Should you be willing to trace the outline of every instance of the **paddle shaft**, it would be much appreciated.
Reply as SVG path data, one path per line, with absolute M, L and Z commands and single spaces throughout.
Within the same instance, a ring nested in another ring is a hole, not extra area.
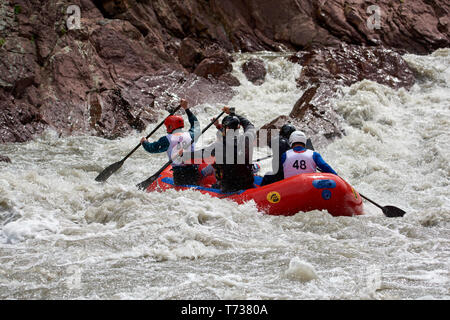
M 269 156 L 252 161 L 254 162 L 258 162 L 264 160 L 269 159 L 273 157 L 274 156 L 270 155 Z
M 170 159 L 160 170 L 150 177 L 137 185 L 140 189 L 144 190 L 148 188 L 148 187 L 165 169 L 173 163 L 173 159 Z M 201 133 L 197 138 L 209 129 L 225 112 L 223 110 L 208 126 L 203 129 Z M 191 142 L 190 146 L 193 143 Z
M 359 192 L 358 192 L 360 196 L 373 204 L 383 210 L 385 208 L 383 207 L 372 200 L 368 198 Z

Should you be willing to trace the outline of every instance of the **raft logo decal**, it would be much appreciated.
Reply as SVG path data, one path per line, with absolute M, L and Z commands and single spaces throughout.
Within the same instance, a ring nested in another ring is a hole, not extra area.
M 267 194 L 267 200 L 271 203 L 276 203 L 280 202 L 281 198 L 280 194 L 277 192 L 276 191 L 272 191 Z
M 322 198 L 326 200 L 329 200 L 332 196 L 332 194 L 330 190 L 326 189 L 325 188 L 322 192 Z

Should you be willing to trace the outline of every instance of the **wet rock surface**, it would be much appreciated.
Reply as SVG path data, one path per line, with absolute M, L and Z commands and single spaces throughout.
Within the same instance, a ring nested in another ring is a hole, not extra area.
M 396 48 L 399 52 L 428 53 L 440 47 L 450 47 L 450 4 L 445 0 L 377 1 L 378 11 L 368 11 L 368 4 L 355 0 L 345 1 L 281 0 L 276 2 L 267 0 L 231 1 L 170 0 L 150 1 L 124 0 L 69 0 L 43 2 L 38 0 L 4 0 L 0 4 L 0 143 L 28 141 L 50 126 L 62 135 L 79 134 L 92 134 L 110 138 L 122 136 L 133 130 L 143 130 L 147 124 L 155 121 L 156 109 L 172 107 L 176 102 L 171 94 L 187 98 L 191 103 L 216 102 L 226 104 L 233 95 L 232 87 L 240 84 L 232 74 L 232 52 L 287 51 L 299 52 L 292 59 L 297 59 L 304 69 L 297 83 L 303 88 L 320 85 L 321 99 L 337 84 L 347 85 L 365 78 L 397 88 L 411 86 L 413 81 L 399 54 L 383 48 Z M 66 23 L 76 15 L 67 11 L 71 4 L 80 7 L 80 28 L 72 28 Z M 257 83 L 261 82 L 263 71 L 257 66 L 248 69 L 248 77 Z M 305 116 L 322 112 L 302 105 L 300 115 Z M 375 69 L 382 70 L 381 76 L 376 74 Z M 308 103 L 317 107 L 317 103 Z
M 11 161 L 9 157 L 4 156 L 0 155 L 0 162 L 12 163 L 11 162 Z
M 232 75 L 231 54 L 210 40 L 198 43 L 199 57 L 179 54 L 180 44 L 189 31 L 183 31 L 172 11 L 165 3 L 140 5 L 132 1 L 75 1 L 47 2 L 43 7 L 40 1 L 6 2 L 1 3 L 0 13 L 5 19 L 0 28 L 0 92 L 2 113 L 0 117 L 0 142 L 21 142 L 29 140 L 49 126 L 64 135 L 85 133 L 111 138 L 123 136 L 132 130 L 144 130 L 147 124 L 155 121 L 157 109 L 168 109 L 175 106 L 181 97 L 187 98 L 191 104 L 220 101 L 225 104 L 233 95 L 230 86 L 240 84 Z M 66 10 L 73 3 L 81 8 L 81 29 L 68 29 Z M 171 21 L 164 24 L 159 23 L 161 17 L 166 17 Z
M 364 79 L 371 80 L 384 85 L 397 89 L 403 87 L 409 89 L 415 82 L 415 78 L 413 72 L 403 59 L 399 53 L 388 49 L 376 47 L 366 47 L 342 44 L 337 48 L 323 48 L 300 52 L 297 53 L 290 58 L 290 61 L 300 63 L 303 67 L 302 72 L 297 81 L 299 87 L 305 88 L 312 84 L 326 84 L 348 86 Z
M 242 66 L 242 70 L 246 77 L 249 81 L 256 85 L 260 85 L 264 83 L 265 77 L 267 72 L 263 60 L 253 58 L 245 62 Z

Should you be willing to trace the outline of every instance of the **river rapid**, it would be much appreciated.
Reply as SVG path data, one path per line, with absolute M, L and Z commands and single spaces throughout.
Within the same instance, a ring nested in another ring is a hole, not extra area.
M 193 191 L 156 193 L 139 192 L 135 185 L 157 171 L 167 161 L 166 154 L 151 155 L 140 149 L 104 184 L 93 180 L 107 166 L 122 159 L 146 133 L 133 133 L 123 139 L 111 140 L 90 136 L 60 137 L 50 129 L 32 142 L 0 145 L 0 154 L 10 157 L 13 163 L 0 163 L 0 299 L 290 299 L 450 299 L 450 95 L 450 49 L 441 49 L 428 56 L 404 55 L 405 59 L 418 76 L 417 83 L 409 90 L 395 90 L 368 80 L 341 89 L 341 94 L 333 103 L 345 122 L 346 135 L 327 146 L 315 148 L 333 168 L 360 192 L 383 206 L 394 205 L 408 212 L 401 218 L 388 218 L 376 207 L 365 201 L 365 214 L 357 217 L 333 217 L 325 211 L 300 212 L 291 217 L 263 215 L 252 202 L 243 205 L 210 197 Z M 302 72 L 300 66 L 272 53 L 259 53 L 268 71 L 265 83 L 260 86 L 251 85 L 240 71 L 240 65 L 252 56 L 240 53 L 234 63 L 234 74 L 241 82 L 233 99 L 228 103 L 259 127 L 280 115 L 289 113 L 302 92 L 295 86 L 295 78 Z M 203 104 L 191 108 L 204 126 L 220 112 L 221 105 Z M 201 142 L 207 144 L 214 141 L 215 130 L 212 126 Z M 262 173 L 270 169 L 270 159 L 262 164 Z M 260 149 L 255 156 L 263 156 L 271 150 Z M 162 127 L 152 138 L 165 134 Z M 159 122 L 168 114 L 161 111 Z M 153 130 L 154 123 L 145 132 Z

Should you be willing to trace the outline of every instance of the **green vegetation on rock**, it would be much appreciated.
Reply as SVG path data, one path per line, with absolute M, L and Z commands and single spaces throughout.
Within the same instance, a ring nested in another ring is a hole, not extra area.
M 20 5 L 15 5 L 14 8 L 14 13 L 17 15 L 21 13 L 22 9 Z

